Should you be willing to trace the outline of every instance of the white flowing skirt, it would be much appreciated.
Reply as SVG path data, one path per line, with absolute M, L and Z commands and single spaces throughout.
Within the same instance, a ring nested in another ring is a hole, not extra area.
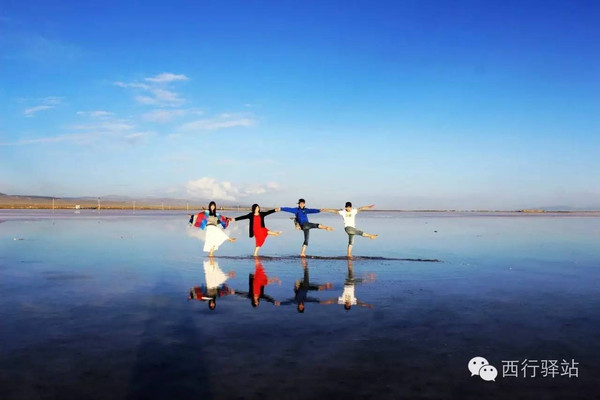
M 221 244 L 227 240 L 229 240 L 229 236 L 220 228 L 214 225 L 206 225 L 206 237 L 204 246 L 203 251 L 206 252 L 210 252 L 212 249 L 217 250 Z

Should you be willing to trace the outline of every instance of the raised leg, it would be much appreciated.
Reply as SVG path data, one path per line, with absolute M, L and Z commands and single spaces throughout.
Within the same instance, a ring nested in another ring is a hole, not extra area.
M 333 231 L 334 229 L 334 228 L 319 224 L 318 228 L 320 229 L 324 229 L 328 231 Z

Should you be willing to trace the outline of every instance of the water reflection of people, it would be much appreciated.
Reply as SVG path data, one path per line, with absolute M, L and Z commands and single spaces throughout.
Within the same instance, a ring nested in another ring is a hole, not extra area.
M 375 274 L 369 274 L 362 278 L 355 278 L 354 275 L 352 260 L 348 259 L 348 274 L 344 284 L 344 289 L 342 295 L 337 298 L 321 301 L 320 304 L 342 304 L 346 310 L 350 310 L 353 305 L 371 308 L 373 308 L 373 305 L 358 300 L 355 295 L 355 286 L 356 284 L 372 282 L 375 278 Z
M 211 257 L 208 261 L 204 261 L 205 285 L 193 287 L 190 291 L 188 298 L 190 300 L 207 301 L 210 310 L 214 310 L 216 306 L 216 298 L 224 296 L 234 293 L 234 290 L 228 287 L 225 283 L 226 280 L 231 277 L 235 277 L 235 271 L 230 271 L 227 275 L 222 271 L 217 262 Z
M 240 296 L 249 298 L 252 306 L 258 308 L 261 298 L 279 307 L 280 302 L 269 296 L 264 293 L 264 290 L 266 286 L 272 283 L 277 283 L 281 286 L 281 281 L 278 277 L 268 278 L 261 262 L 259 258 L 255 258 L 255 269 L 254 274 L 249 274 L 249 288 L 248 292 L 238 291 L 236 289 L 235 294 Z
M 298 313 L 303 313 L 305 309 L 305 303 L 310 302 L 320 303 L 319 298 L 308 297 L 308 291 L 320 291 L 330 289 L 334 286 L 328 282 L 322 285 L 311 283 L 309 279 L 309 271 L 306 259 L 301 259 L 304 274 L 303 275 L 303 279 L 296 281 L 294 287 L 294 297 L 280 303 L 284 305 L 296 304 Z

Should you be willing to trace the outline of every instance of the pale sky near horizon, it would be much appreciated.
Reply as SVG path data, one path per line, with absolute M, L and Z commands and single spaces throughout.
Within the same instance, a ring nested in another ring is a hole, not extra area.
M 302 196 L 310 207 L 341 207 L 347 199 L 358 205 L 373 203 L 382 208 L 421 209 L 516 209 L 559 205 L 578 208 L 600 208 L 600 3 L 593 1 L 196 1 L 105 1 L 101 2 L 5 0 L 0 8 L 0 193 L 61 196 L 154 196 L 214 200 L 221 203 L 254 203 L 292 205 Z

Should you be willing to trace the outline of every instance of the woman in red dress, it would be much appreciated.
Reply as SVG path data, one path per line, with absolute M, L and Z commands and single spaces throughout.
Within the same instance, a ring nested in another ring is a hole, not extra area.
M 259 249 L 262 247 L 268 235 L 277 236 L 281 234 L 281 230 L 277 232 L 268 230 L 265 226 L 264 219 L 267 215 L 280 211 L 279 207 L 265 212 L 260 211 L 260 206 L 257 204 L 253 204 L 251 213 L 235 218 L 235 221 L 246 219 L 249 219 L 249 237 L 254 237 L 256 244 L 255 250 L 253 256 L 257 257 Z

